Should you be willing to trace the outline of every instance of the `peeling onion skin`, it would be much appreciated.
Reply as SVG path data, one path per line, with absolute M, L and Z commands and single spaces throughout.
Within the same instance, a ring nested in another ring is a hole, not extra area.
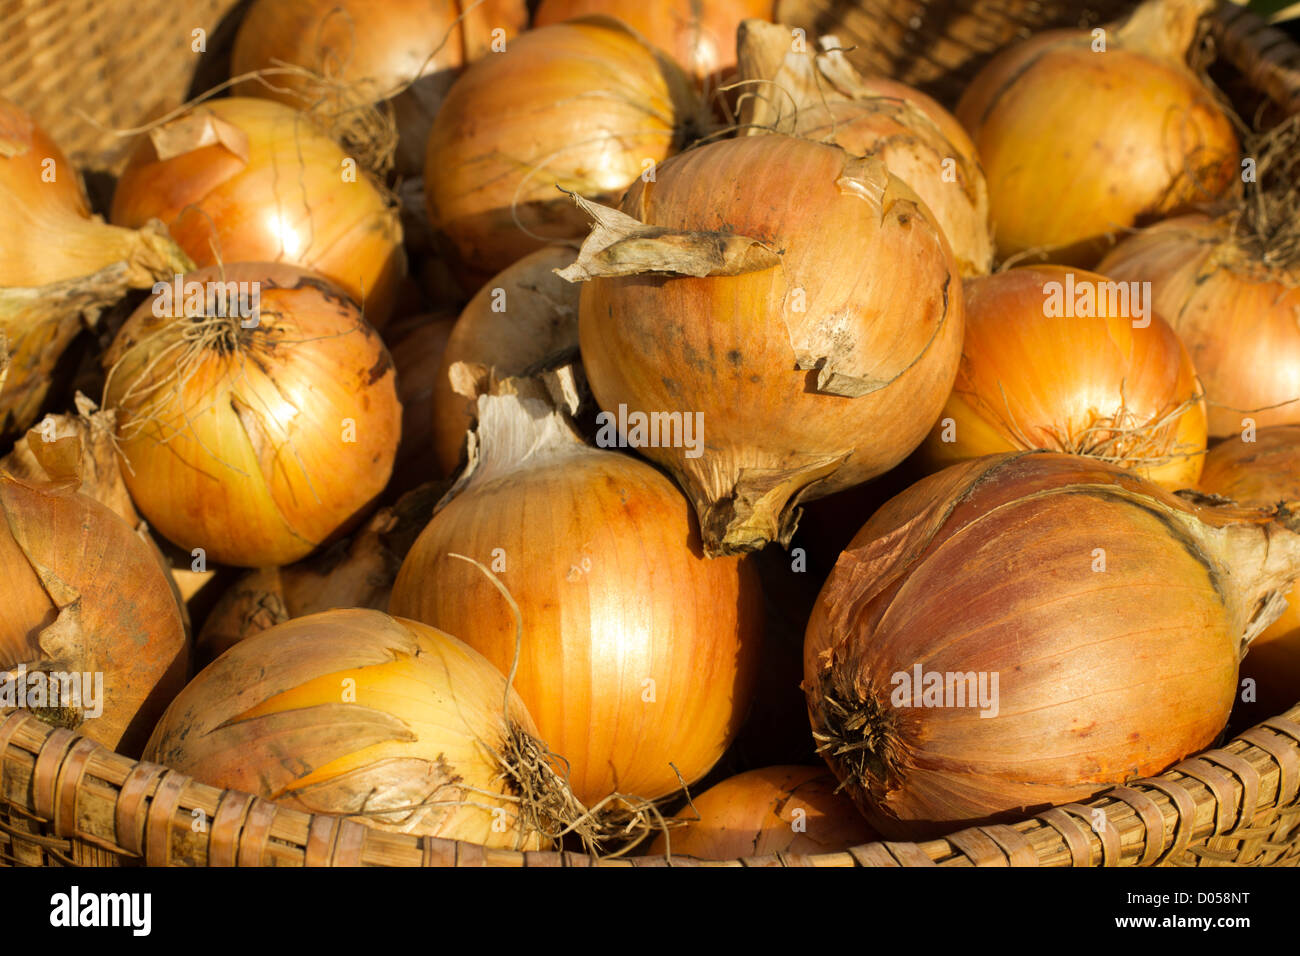
M 1239 655 L 1258 601 L 1285 588 L 1300 568 L 1300 536 L 1270 513 L 1224 514 L 1193 506 L 1122 469 L 1074 456 L 1023 453 L 975 459 L 930 476 L 886 504 L 855 537 L 823 588 L 805 633 L 804 685 L 814 731 L 829 746 L 823 755 L 871 822 L 886 836 L 912 839 L 1085 799 L 1127 779 L 1159 773 L 1181 758 L 1209 746 L 1223 728 L 1233 704 Z M 982 718 L 978 707 L 894 706 L 891 699 L 919 663 L 925 673 L 999 673 L 997 716 Z M 834 752 L 840 741 L 860 738 L 828 698 L 864 720 L 874 737 L 861 764 Z M 1098 570 L 1099 548 L 1107 570 Z
M 583 360 L 594 395 L 603 410 L 702 412 L 705 449 L 698 458 L 687 458 L 685 448 L 640 448 L 639 452 L 671 472 L 691 499 L 700 518 L 707 554 L 743 553 L 773 541 L 787 543 L 797 520 L 797 503 L 861 483 L 901 462 L 922 440 L 943 406 L 958 369 L 964 314 L 956 263 L 946 239 L 913 192 L 876 162 L 869 175 L 883 196 L 870 196 L 836 184 L 859 161 L 837 147 L 779 135 L 763 135 L 705 145 L 660 165 L 655 182 L 633 184 L 621 210 L 652 226 L 748 236 L 781 253 L 780 266 L 737 276 L 697 278 L 651 274 L 586 281 L 581 292 L 579 327 Z M 817 390 L 826 369 L 811 371 L 829 355 L 832 364 L 886 384 L 853 397 Z M 799 335 L 804 370 L 797 368 L 793 331 Z
M 1150 281 L 1155 309 L 1166 317 L 1185 343 L 1205 387 L 1209 404 L 1209 432 L 1212 438 L 1231 438 L 1252 423 L 1257 428 L 1300 423 L 1300 273 L 1269 267 L 1236 246 L 1225 223 L 1199 214 L 1168 220 L 1127 238 L 1102 261 L 1097 270 L 1119 281 Z
M 167 378 L 191 319 L 153 316 L 153 297 L 142 304 L 121 329 L 103 360 L 110 371 L 106 394 L 108 407 L 117 408 L 119 448 L 126 461 L 125 478 L 135 504 L 153 528 L 183 549 L 204 548 L 207 561 L 249 567 L 277 566 L 296 561 L 356 523 L 388 483 L 400 437 L 401 417 L 392 360 L 378 335 L 342 291 L 304 270 L 270 263 L 243 263 L 189 273 L 184 281 L 260 282 L 261 314 L 258 327 L 236 330 L 237 351 L 218 341 L 193 348 L 194 371 L 183 384 Z M 152 395 L 142 390 L 165 381 Z

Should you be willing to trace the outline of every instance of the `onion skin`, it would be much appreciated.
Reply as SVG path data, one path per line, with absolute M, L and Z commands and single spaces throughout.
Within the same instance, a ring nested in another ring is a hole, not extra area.
M 405 266 L 399 218 L 362 171 L 354 170 L 354 181 L 346 181 L 345 153 L 303 114 L 282 104 L 249 97 L 210 100 L 151 135 L 183 137 L 191 148 L 168 159 L 160 159 L 153 140 L 142 136 L 119 180 L 113 199 L 111 220 L 118 225 L 137 226 L 154 217 L 165 222 L 173 237 L 199 266 L 256 261 L 278 262 L 316 271 L 340 286 L 364 309 L 368 321 L 380 328 L 388 320 Z M 224 144 L 200 145 L 194 128 L 212 116 L 235 129 L 232 138 L 247 137 L 247 162 Z
M 534 735 L 533 723 L 514 692 L 507 694 L 504 676 L 462 642 L 435 629 L 366 609 L 324 612 L 282 624 L 240 643 L 203 671 L 177 696 L 151 737 L 145 757 L 213 786 L 249 792 L 305 812 L 346 814 L 375 828 L 522 849 L 540 849 L 548 842 L 518 819 L 517 804 L 501 797 L 510 792 L 488 747 L 503 752 L 510 725 Z M 427 802 L 443 805 L 398 810 Z M 494 815 L 505 828 L 493 827 Z
M 1239 657 L 1262 623 L 1252 617 L 1300 571 L 1300 535 L 1273 513 L 1197 508 L 1122 470 L 1092 460 L 1052 454 L 1012 454 L 964 462 L 925 479 L 884 506 L 855 537 L 827 581 L 807 628 L 804 683 L 814 730 L 832 769 L 879 832 L 909 839 L 1084 799 L 1132 777 L 1154 774 L 1214 741 L 1232 708 Z M 993 718 L 970 706 L 897 706 L 890 700 L 918 665 L 925 673 L 1000 674 Z M 841 743 L 869 739 L 861 758 L 842 756 Z
M 648 46 L 615 20 L 593 18 L 535 29 L 517 39 L 505 54 L 486 57 L 466 70 L 453 87 L 435 121 L 426 152 L 425 183 L 429 219 L 446 234 L 461 263 L 479 274 L 480 282 L 551 240 L 582 237 L 586 222 L 555 186 L 590 197 L 616 197 L 645 171 L 644 161 L 662 162 L 682 145 L 689 125 L 698 122 L 701 107 L 687 79 L 666 55 Z
M 837 147 L 774 134 L 714 143 L 661 164 L 655 184 L 636 183 L 623 200 L 622 211 L 653 227 L 748 236 L 781 254 L 780 266 L 735 276 L 696 277 L 651 275 L 591 279 L 582 289 L 579 325 L 583 361 L 595 398 L 605 410 L 698 412 L 703 415 L 704 453 L 692 459 L 684 448 L 644 447 L 638 451 L 670 471 L 691 498 L 701 522 L 706 552 L 712 555 L 749 551 L 769 541 L 788 542 L 797 520 L 797 503 L 858 484 L 895 466 L 917 446 L 938 416 L 956 374 L 964 322 L 959 279 L 949 244 L 913 192 L 875 161 L 856 159 Z
M 1124 467 L 1171 490 L 1194 486 L 1201 470 L 1206 440 L 1206 410 L 1192 361 L 1176 334 L 1158 313 L 1138 318 L 1131 307 L 1126 315 L 1091 317 L 1045 314 L 1049 283 L 1058 283 L 1064 300 L 1068 273 L 1078 288 L 1105 289 L 1105 276 L 1053 265 L 1019 268 L 964 283 L 966 331 L 956 384 L 940 419 L 923 447 L 926 459 L 936 470 L 959 461 L 1007 451 L 1042 449 L 1095 456 Z
M 873 832 L 848 798 L 837 794 L 838 781 L 822 767 L 776 766 L 753 770 L 728 778 L 701 794 L 676 815 L 676 819 L 694 821 L 687 828 L 671 830 L 671 846 L 661 835 L 648 852 L 659 855 L 671 848 L 672 856 L 689 856 L 713 861 L 776 854 L 818 854 L 842 851 L 875 840 Z
M 204 548 L 207 561 L 252 567 L 287 564 L 303 557 L 359 520 L 388 482 L 399 441 L 401 416 L 391 358 L 379 337 L 340 290 L 304 270 L 268 263 L 252 263 L 200 270 L 185 277 L 185 282 L 258 282 L 261 288 L 261 314 L 257 328 L 231 328 L 205 343 L 183 345 L 194 320 L 153 315 L 153 298 L 142 304 L 121 329 L 104 359 L 109 370 L 106 404 L 117 409 L 119 448 L 128 465 L 125 477 L 135 503 L 154 529 L 184 549 Z M 158 360 L 174 362 L 179 351 L 194 363 L 183 380 L 168 376 L 169 364 L 151 367 Z
M 1116 280 L 1150 281 L 1155 309 L 1168 319 L 1186 345 L 1204 384 L 1209 402 L 1209 434 L 1216 439 L 1239 435 L 1249 422 L 1260 428 L 1300 422 L 1300 273 L 1266 266 L 1237 246 L 1226 221 L 1195 215 L 1164 221 L 1125 240 L 1104 259 L 1097 269 Z
M 385 337 L 389 342 L 397 377 L 398 396 L 403 409 L 401 434 L 402 438 L 388 491 L 393 494 L 400 494 L 425 482 L 451 474 L 439 466 L 434 449 L 433 398 L 437 377 L 455 321 L 455 315 L 425 315 L 416 317 L 400 329 L 386 329 Z

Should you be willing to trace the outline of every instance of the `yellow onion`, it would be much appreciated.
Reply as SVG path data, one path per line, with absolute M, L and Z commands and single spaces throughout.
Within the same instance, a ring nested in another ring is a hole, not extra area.
M 534 806 L 517 796 L 524 771 L 517 765 L 519 748 L 538 749 L 532 720 L 501 672 L 456 638 L 433 628 L 370 610 L 328 611 L 284 623 L 236 645 L 206 668 L 176 697 L 152 735 L 144 756 L 210 785 L 249 792 L 305 812 L 346 815 L 380 829 L 522 849 L 546 848 L 551 840 L 538 828 Z
M 935 467 L 998 452 L 1043 449 L 1093 457 L 1117 464 L 1173 490 L 1194 486 L 1202 465 L 1206 441 L 1206 408 L 1191 360 L 1175 333 L 1143 296 L 1141 287 L 1120 286 L 1095 273 L 1047 265 L 1021 268 L 965 282 L 966 330 L 962 358 L 953 392 L 924 446 L 925 457 Z
M 553 356 L 578 351 L 577 311 L 580 287 L 558 278 L 553 271 L 572 262 L 572 248 L 553 244 L 528 255 L 487 282 L 464 308 L 448 339 L 440 367 L 432 379 L 432 423 L 434 452 L 442 474 L 451 475 L 463 464 L 468 433 L 474 423 L 478 395 L 488 392 L 491 380 L 523 375 Z
M 98 742 L 133 757 L 138 755 L 153 725 L 188 677 L 188 643 L 178 604 L 158 556 L 133 528 L 98 501 L 77 492 L 75 480 L 31 483 L 0 473 L 0 651 L 0 710 L 17 704 L 17 691 L 34 692 L 34 675 L 79 674 L 80 701 L 60 692 L 56 703 L 46 688 L 44 699 L 27 696 L 25 702 L 43 718 L 72 728 Z
M 690 824 L 658 838 L 648 852 L 661 855 L 670 849 L 673 856 L 688 856 L 709 860 L 722 860 L 774 854 L 821 854 L 841 851 L 875 840 L 875 835 L 850 800 L 837 792 L 838 780 L 824 768 L 800 766 L 773 766 L 745 772 L 724 780 L 693 799 L 675 818 Z
M 386 329 L 384 338 L 389 342 L 397 377 L 398 396 L 403 409 L 401 439 L 389 492 L 398 494 L 451 472 L 440 468 L 434 449 L 434 423 L 433 398 L 437 377 L 455 321 L 455 315 L 418 315 Z
M 626 434 L 621 439 L 673 473 L 696 506 L 707 554 L 737 553 L 774 541 L 788 542 L 797 521 L 799 503 L 864 481 L 898 464 L 920 443 L 941 409 L 956 373 L 962 334 L 961 286 L 949 246 L 920 199 L 878 161 L 804 139 L 772 134 L 713 143 L 661 164 L 655 184 L 635 183 L 617 212 L 585 204 L 599 222 L 565 277 L 583 281 L 579 326 L 584 366 L 599 406 L 618 418 L 619 432 L 631 433 L 634 415 L 681 413 L 701 421 L 702 447 L 691 449 L 674 437 Z
M 1225 440 L 1209 451 L 1199 486 L 1202 491 L 1228 498 L 1244 506 L 1267 507 L 1285 503 L 1294 509 L 1300 500 L 1300 425 L 1272 427 Z M 1258 716 L 1251 724 L 1283 712 L 1300 700 L 1300 577 L 1287 594 L 1287 610 L 1254 640 L 1242 664 L 1241 678 L 1255 681 L 1248 701 L 1243 688 L 1242 702 L 1250 706 L 1240 708 Z
M 463 67 L 496 46 L 498 52 L 528 24 L 525 0 L 454 0 L 448 3 L 425 0 L 386 0 L 382 3 L 338 0 L 256 0 L 243 16 L 231 56 L 232 74 L 237 77 L 258 71 L 263 78 L 246 80 L 235 87 L 236 95 L 269 97 L 298 108 L 309 107 L 339 121 L 366 104 L 392 98 L 402 143 L 399 149 L 399 168 L 418 173 L 431 122 L 450 83 Z
M 1097 268 L 1115 280 L 1150 282 L 1155 309 L 1167 318 L 1186 345 L 1204 385 L 1209 405 L 1209 434 L 1216 439 L 1231 436 L 1246 428 L 1300 423 L 1300 265 L 1271 256 L 1234 227 L 1233 219 L 1192 215 L 1163 222 L 1124 240 Z
M 117 184 L 110 218 L 118 225 L 135 226 L 155 217 L 166 223 L 173 237 L 199 266 L 267 260 L 316 271 L 340 286 L 363 307 L 368 321 L 381 328 L 392 309 L 397 283 L 405 268 L 400 221 L 377 187 L 341 148 L 299 111 L 278 103 L 249 97 L 211 100 L 142 136 Z
M 1300 571 L 1300 520 L 1285 512 L 1197 507 L 1122 469 L 1095 460 L 1055 454 L 1014 453 L 957 464 L 914 485 L 875 513 L 841 556 L 818 599 L 806 633 L 804 686 L 815 737 L 828 764 L 879 832 L 908 839 L 1088 798 L 1130 778 L 1152 775 L 1214 742 L 1232 707 L 1239 660 L 1252 639 L 1280 613 L 1281 594 Z
M 100 310 L 122 298 L 130 288 L 148 287 L 157 278 L 189 267 L 189 261 L 157 222 L 140 221 L 138 231 L 111 226 L 92 216 L 78 171 L 25 111 L 0 96 L 0 337 L 9 354 L 8 378 L 0 392 L 0 437 L 12 438 L 33 422 L 45 397 L 56 362 L 83 327 L 93 325 Z
M 682 146 L 701 121 L 702 108 L 687 79 L 667 57 L 612 19 L 591 18 L 531 30 L 512 43 L 506 53 L 488 56 L 471 66 L 455 83 L 435 121 L 428 145 L 424 180 L 430 220 L 449 237 L 459 259 L 484 279 L 552 240 L 581 236 L 586 222 L 556 187 L 594 198 L 612 199 Z
M 492 569 L 518 605 L 522 619 L 522 648 L 513 681 L 549 746 L 569 763 L 573 791 L 589 806 L 615 791 L 655 800 L 706 774 L 734 738 L 748 706 L 760 642 L 756 585 L 752 569 L 738 559 L 706 560 L 688 502 L 663 474 L 632 457 L 584 445 L 556 411 L 537 394 L 504 394 L 481 397 L 472 463 L 408 553 L 393 589 L 390 612 L 454 632 L 504 671 L 512 670 L 516 641 L 510 605 L 479 570 L 449 555 L 463 554 Z
M 987 178 L 997 250 L 1002 258 L 1034 252 L 1051 261 L 1092 267 L 1113 236 L 1145 219 L 1159 217 L 1227 193 L 1236 180 L 1238 143 L 1229 119 L 1184 60 L 1197 31 L 1197 19 L 1212 8 L 1211 0 L 1148 0 L 1125 21 L 1097 31 L 1049 31 L 1030 38 L 1000 53 L 980 71 L 963 94 L 955 112 L 972 136 Z
M 790 28 L 748 20 L 740 30 L 742 101 L 740 115 L 741 126 L 752 134 L 772 130 L 837 145 L 856 155 L 874 154 L 922 199 L 950 242 L 962 276 L 989 273 L 993 255 L 987 189 L 973 144 L 958 121 L 933 99 L 903 84 L 882 77 L 860 77 L 831 37 L 822 38 L 823 53 L 793 51 Z
M 396 395 L 392 361 L 381 340 L 342 291 L 306 271 L 268 262 L 205 268 L 183 277 L 184 302 L 169 286 L 142 304 L 120 330 L 107 354 L 106 405 L 118 411 L 118 445 L 126 464 L 126 483 L 137 506 L 156 530 L 186 551 L 201 549 L 206 561 L 253 567 L 285 564 L 303 557 L 357 521 L 386 485 L 399 441 L 401 408 Z M 214 292 L 221 289 L 260 290 L 252 319 L 235 313 L 233 296 L 223 305 Z M 204 301 L 193 301 L 187 288 L 207 293 Z

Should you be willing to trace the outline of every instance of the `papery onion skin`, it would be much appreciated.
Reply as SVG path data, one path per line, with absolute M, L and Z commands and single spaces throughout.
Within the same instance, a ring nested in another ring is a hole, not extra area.
M 962 358 L 953 392 L 923 448 L 926 460 L 935 469 L 971 458 L 1008 451 L 1044 449 L 1093 456 L 1120 465 L 1171 490 L 1194 486 L 1201 469 L 1206 442 L 1206 407 L 1192 361 L 1176 334 L 1158 313 L 1139 316 L 1136 299 L 1141 290 L 1124 287 L 1130 306 L 1112 313 L 1107 280 L 1103 275 L 1057 266 L 1023 267 L 965 282 L 966 329 Z M 1078 293 L 1086 289 L 1097 299 L 1099 316 L 1075 315 Z M 1058 303 L 1046 314 L 1052 291 Z
M 778 267 L 731 277 L 696 278 L 658 275 L 592 279 L 584 284 L 580 304 L 580 344 L 593 393 L 603 409 L 648 413 L 678 410 L 702 414 L 705 449 L 693 459 L 681 447 L 639 448 L 639 452 L 672 472 L 696 506 L 708 554 L 737 553 L 788 539 L 797 520 L 797 503 L 860 483 L 897 465 L 919 444 L 941 410 L 957 371 L 964 313 L 956 265 L 946 240 L 914 193 L 877 161 L 856 159 L 837 147 L 785 136 L 763 135 L 702 146 L 660 165 L 655 184 L 636 183 L 623 200 L 622 211 L 652 226 L 748 236 L 781 253 Z
M 677 814 L 676 820 L 698 821 L 657 838 L 648 853 L 658 855 L 670 849 L 673 856 L 688 856 L 709 860 L 726 860 L 775 854 L 822 854 L 842 851 L 872 841 L 876 836 L 850 800 L 837 792 L 838 782 L 824 767 L 772 766 L 746 772 L 726 779 L 691 799 L 691 803 Z
M 480 282 L 551 240 L 582 237 L 587 222 L 556 186 L 590 197 L 616 197 L 651 167 L 676 152 L 700 117 L 701 107 L 684 74 L 664 54 L 647 46 L 615 20 L 591 18 L 531 30 L 512 43 L 506 53 L 486 57 L 466 70 L 453 87 L 435 121 L 426 153 L 425 186 L 430 221 L 447 235 L 461 263 L 480 275 Z
M 1052 454 L 1016 454 L 975 459 L 930 476 L 886 504 L 855 537 L 823 588 L 806 633 L 804 686 L 814 731 L 825 747 L 823 754 L 859 806 L 883 834 L 911 839 L 975 823 L 1016 816 L 1044 806 L 1079 801 L 1133 777 L 1154 774 L 1214 741 L 1232 708 L 1239 657 L 1260 601 L 1284 587 L 1300 566 L 1300 538 L 1266 514 L 1226 515 L 1194 507 L 1126 471 L 1092 460 Z M 920 666 L 924 675 L 974 675 L 993 706 L 908 706 L 906 683 Z M 869 740 L 864 751 L 843 751 L 844 743 Z
M 405 269 L 400 220 L 362 170 L 348 167 L 344 151 L 299 111 L 269 100 L 238 97 L 208 101 L 152 134 L 164 135 L 214 117 L 247 136 L 248 162 L 223 144 L 201 145 L 188 136 L 193 148 L 161 161 L 151 138 L 142 136 L 120 178 L 113 199 L 111 220 L 118 225 L 137 226 L 152 218 L 160 218 L 198 266 L 242 262 L 278 262 L 316 271 L 340 286 L 359 304 L 372 324 L 381 328 L 391 313 L 399 280 Z
M 304 270 L 271 263 L 245 263 L 199 270 L 184 277 L 184 282 L 259 282 L 262 312 L 254 329 L 208 319 L 213 334 L 206 343 L 186 344 L 194 319 L 153 315 L 154 298 L 142 304 L 118 333 L 104 360 L 109 372 L 105 401 L 117 410 L 119 447 L 128 465 L 125 479 L 137 506 L 156 530 L 184 549 L 202 548 L 207 561 L 250 567 L 281 565 L 300 559 L 357 521 L 387 484 L 399 441 L 401 416 L 391 359 L 381 340 L 342 291 Z M 178 353 L 189 359 L 186 373 L 173 372 Z
M 1250 425 L 1260 428 L 1300 422 L 1300 271 L 1267 266 L 1238 246 L 1226 221 L 1195 214 L 1162 222 L 1124 240 L 1097 268 L 1116 280 L 1149 281 L 1156 310 L 1166 316 L 1187 347 L 1203 383 L 1209 403 L 1209 433 L 1214 439 L 1234 436 Z
M 532 720 L 512 690 L 507 711 L 505 676 L 459 640 L 435 629 L 370 610 L 337 610 L 289 621 L 238 644 L 198 675 L 172 702 L 149 742 L 145 757 L 213 786 L 249 792 L 305 812 L 344 814 L 376 828 L 518 849 L 540 849 L 548 842 L 519 819 L 518 808 L 491 748 L 506 753 L 510 727 L 535 736 Z

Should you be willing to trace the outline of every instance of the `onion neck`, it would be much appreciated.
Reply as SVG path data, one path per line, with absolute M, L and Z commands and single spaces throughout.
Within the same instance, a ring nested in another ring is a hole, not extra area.
M 1123 46 L 1135 52 L 1140 52 L 1165 61 L 1175 62 L 1185 67 L 1187 54 L 1196 37 L 1200 20 L 1214 8 L 1214 0 L 1147 0 L 1115 29 Z

